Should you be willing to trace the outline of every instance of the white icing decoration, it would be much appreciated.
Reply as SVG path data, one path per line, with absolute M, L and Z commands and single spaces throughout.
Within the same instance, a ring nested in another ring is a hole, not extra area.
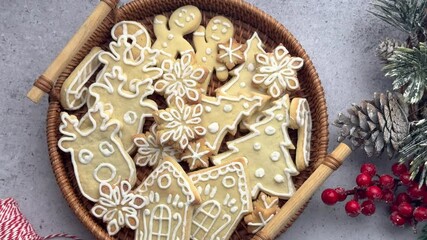
M 228 104 L 226 106 L 225 104 L 223 111 L 224 109 L 224 112 L 228 113 L 232 111 L 233 109 L 232 105 Z
M 108 163 L 101 163 L 95 168 L 93 172 L 93 176 L 96 180 L 96 181 L 100 183 L 105 182 L 109 182 L 115 178 L 116 174 L 116 169 L 112 164 Z M 104 169 L 108 169 L 111 173 L 110 177 L 106 178 L 107 179 L 102 179 L 98 176 L 99 172 L 100 171 Z
M 202 61 L 205 62 L 207 62 L 207 58 L 206 57 L 202 57 Z
M 206 54 L 208 55 L 212 54 L 212 49 L 208 47 L 207 49 L 206 47 Z
M 221 58 L 228 58 L 229 63 L 230 62 L 233 62 L 233 57 L 234 57 L 241 60 L 242 58 L 243 57 L 236 53 L 238 51 L 243 47 L 243 45 L 239 45 L 238 47 L 233 49 L 233 40 L 234 39 L 230 38 L 228 46 L 220 45 L 219 44 L 219 49 L 223 50 L 226 52 L 218 57 Z
M 157 182 L 158 186 L 162 189 L 167 189 L 171 186 L 172 180 L 171 182 L 171 178 L 169 174 L 167 174 L 160 176 L 157 180 Z
M 93 159 L 93 154 L 90 150 L 86 149 L 81 149 L 79 152 L 79 161 L 83 164 L 89 164 Z
M 104 141 L 99 144 L 99 149 L 102 154 L 106 157 L 108 157 L 112 155 L 115 151 L 113 146 L 110 142 L 106 141 Z
M 255 144 L 254 142 L 253 148 L 255 148 L 253 149 L 257 151 L 261 149 L 261 143 L 256 142 Z
M 137 114 L 133 111 L 128 111 L 128 113 L 127 111 L 123 117 L 124 122 L 127 124 L 131 125 L 135 123 L 138 119 L 138 118 Z
M 173 34 L 169 34 L 168 37 L 169 40 L 171 40 L 175 37 L 174 36 Z
M 234 178 L 230 176 L 226 176 L 228 177 L 224 177 L 223 182 L 222 180 L 222 185 L 223 183 L 224 187 L 229 188 L 231 188 L 235 186 L 236 182 Z
M 278 114 L 277 113 L 276 118 L 278 121 L 282 121 L 284 119 L 284 115 L 282 114 Z
M 275 128 L 271 126 L 267 126 L 265 129 L 265 133 L 270 136 L 275 134 L 276 130 Z
M 277 174 L 276 176 L 275 174 L 274 181 L 278 183 L 283 183 L 285 179 L 282 175 Z
M 263 168 L 259 168 L 255 171 L 255 175 L 257 178 L 261 178 L 265 176 L 265 170 Z
M 208 131 L 211 133 L 215 133 L 218 132 L 219 128 L 219 124 L 216 122 L 211 123 L 208 127 Z
M 163 48 L 167 48 L 168 47 L 168 43 L 167 42 L 163 42 L 162 45 Z
M 247 109 L 250 107 L 248 103 L 245 102 L 243 105 L 244 108 Z
M 246 87 L 246 83 L 242 82 L 239 84 L 241 88 L 245 88 Z
M 275 151 L 271 153 L 270 158 L 271 160 L 275 162 L 276 161 L 278 161 L 280 157 L 280 153 L 276 151 Z
M 251 64 L 248 64 L 247 69 L 248 71 L 253 72 L 255 69 L 255 67 L 253 63 L 249 63 Z
M 190 152 L 192 154 L 182 156 L 181 159 L 183 161 L 187 161 L 191 158 L 191 162 L 190 169 L 193 169 L 198 161 L 199 162 L 205 167 L 208 167 L 208 162 L 207 162 L 202 158 L 207 154 L 211 152 L 209 150 L 201 151 L 201 147 L 202 147 L 200 142 L 197 142 L 194 149 L 193 148 L 191 145 L 188 145 L 187 148 Z
M 205 110 L 208 114 L 209 113 L 212 111 L 212 108 L 209 106 L 205 106 Z

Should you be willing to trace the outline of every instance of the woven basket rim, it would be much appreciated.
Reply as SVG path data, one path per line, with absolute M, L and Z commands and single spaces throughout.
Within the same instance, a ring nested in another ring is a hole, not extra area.
M 323 160 L 327 153 L 329 132 L 328 131 L 328 118 L 325 95 L 318 75 L 310 59 L 305 51 L 296 39 L 285 27 L 272 17 L 249 3 L 239 0 L 166 0 L 162 1 L 156 0 L 136 0 L 122 6 L 115 10 L 114 14 L 110 14 L 107 18 L 95 32 L 82 49 L 76 55 L 72 62 L 61 75 L 59 79 L 65 79 L 74 69 L 81 59 L 89 52 L 90 48 L 89 43 L 94 42 L 106 37 L 105 32 L 109 35 L 109 31 L 114 23 L 120 20 L 132 18 L 133 11 L 142 6 L 153 6 L 165 4 L 173 11 L 175 4 L 180 6 L 191 4 L 199 7 L 202 12 L 214 12 L 232 18 L 237 16 L 228 16 L 226 13 L 231 9 L 236 8 L 242 11 L 241 16 L 236 19 L 246 22 L 244 16 L 249 15 L 254 17 L 249 24 L 253 29 L 263 29 L 265 35 L 276 34 L 287 41 L 285 45 L 290 50 L 291 54 L 298 56 L 304 59 L 304 65 L 305 79 L 309 79 L 310 85 L 316 96 L 316 109 L 311 110 L 317 116 L 316 121 L 318 128 L 314 129 L 319 136 L 316 142 L 318 150 L 316 153 L 318 155 L 317 159 L 312 159 L 315 163 L 310 175 Z M 57 97 L 62 85 L 62 81 L 58 81 L 55 85 L 49 101 L 49 106 L 47 114 L 47 142 L 51 164 L 58 184 L 66 201 L 79 219 L 94 236 L 98 239 L 114 239 L 107 234 L 104 228 L 100 227 L 83 204 L 77 194 L 78 189 L 74 188 L 70 180 L 70 175 L 67 171 L 57 143 L 60 136 L 58 130 L 60 122 L 60 117 L 61 107 Z M 303 210 L 305 206 L 292 218 L 291 224 L 282 227 L 283 233 L 287 229 Z M 225 4 L 229 8 L 216 9 Z M 272 239 L 267 236 L 264 239 Z M 158 13 L 153 13 L 153 16 Z

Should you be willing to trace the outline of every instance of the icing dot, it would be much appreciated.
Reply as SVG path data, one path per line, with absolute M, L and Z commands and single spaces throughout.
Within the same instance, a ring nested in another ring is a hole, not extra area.
M 242 82 L 241 81 L 240 86 L 241 88 L 245 88 L 246 87 L 246 83 Z
M 228 113 L 231 112 L 233 108 L 232 105 L 226 104 L 228 105 L 225 105 L 223 109 L 224 111 L 224 112 Z
M 168 37 L 169 40 L 171 40 L 175 37 L 174 36 L 173 34 L 169 34 Z
M 224 27 L 221 31 L 222 33 L 226 33 L 227 31 L 226 27 L 225 29 Z
M 223 178 L 222 182 L 223 186 L 227 188 L 231 188 L 235 186 L 236 182 L 236 181 L 233 177 L 229 176 L 227 176 Z
M 238 207 L 237 206 L 233 206 L 230 210 L 232 213 L 236 213 L 238 209 Z
M 211 108 L 210 106 L 206 106 L 205 109 L 206 112 L 210 113 L 212 109 Z
M 182 209 L 184 207 L 184 203 L 183 202 L 179 202 L 178 204 L 178 208 Z
M 219 124 L 216 122 L 211 123 L 208 127 L 208 129 L 210 133 L 214 133 L 218 132 L 219 128 Z
M 280 153 L 276 151 L 275 150 L 272 154 L 271 152 L 270 159 L 275 162 L 276 161 L 278 161 L 280 157 Z
M 191 19 L 188 15 L 186 18 L 186 22 L 192 21 L 191 20 Z
M 202 61 L 205 62 L 207 62 L 207 58 L 206 57 L 202 57 Z
M 92 160 L 94 155 L 93 154 L 90 150 L 86 149 L 83 149 L 79 151 L 79 159 L 80 163 L 85 164 L 89 164 Z
M 284 119 L 284 115 L 282 114 L 278 114 L 277 113 L 276 118 L 278 121 L 282 121 Z
M 249 104 L 248 103 L 244 103 L 243 106 L 246 110 L 247 109 L 249 108 Z
M 282 175 L 277 174 L 274 178 L 274 180 L 278 183 L 283 183 L 285 179 L 284 178 Z
M 218 26 L 217 25 L 213 25 L 212 28 L 212 30 L 217 30 L 218 28 Z
M 267 126 L 265 129 L 265 133 L 268 135 L 272 135 L 275 134 L 276 130 L 275 128 L 271 126 Z
M 208 55 L 212 54 L 212 49 L 210 48 L 206 48 L 206 54 Z
M 136 113 L 132 111 L 129 111 L 125 113 L 123 118 L 125 123 L 130 125 L 135 123 L 137 119 L 137 115 Z
M 165 42 L 163 42 L 162 45 L 163 48 L 167 48 L 168 44 Z
M 261 144 L 257 142 L 256 144 L 255 142 L 253 146 L 254 150 L 259 151 L 261 148 Z
M 263 168 L 259 168 L 255 171 L 255 175 L 257 178 L 261 178 L 265 176 L 265 170 Z
M 255 69 L 255 67 L 253 63 L 249 63 L 251 64 L 248 64 L 247 69 L 248 71 L 253 72 Z

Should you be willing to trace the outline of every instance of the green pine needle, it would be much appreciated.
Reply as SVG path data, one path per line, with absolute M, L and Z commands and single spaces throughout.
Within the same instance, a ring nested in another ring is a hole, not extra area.
M 427 136 L 427 120 L 423 119 L 417 123 L 410 133 L 402 142 L 399 153 L 400 154 L 400 158 L 399 162 L 409 162 L 410 167 L 411 179 L 415 179 L 419 180 L 420 185 L 425 184 L 427 185 Z
M 375 12 L 369 11 L 373 14 L 385 22 L 398 29 L 409 34 L 412 38 L 416 37 L 419 32 L 424 34 L 424 30 L 422 26 L 427 14 L 425 10 L 427 7 L 427 1 L 423 0 L 376 0 L 372 4 L 377 11 Z
M 419 235 L 418 240 L 427 240 L 427 224 L 423 226 L 420 236 Z
M 395 49 L 393 55 L 388 60 L 388 64 L 383 69 L 385 72 L 385 76 L 394 78 L 393 85 L 394 90 L 398 90 L 402 87 L 406 86 L 404 96 L 406 101 L 413 104 L 418 102 L 422 99 L 424 92 L 427 87 L 427 47 L 425 43 L 420 43 L 418 48 L 399 48 Z

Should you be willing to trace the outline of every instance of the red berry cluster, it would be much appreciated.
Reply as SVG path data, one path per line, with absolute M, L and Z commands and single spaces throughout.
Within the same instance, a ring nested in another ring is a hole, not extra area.
M 419 222 L 427 220 L 427 189 L 425 186 L 419 187 L 419 184 L 411 179 L 406 165 L 397 163 L 392 166 L 392 170 L 394 177 L 387 174 L 377 175 L 375 165 L 371 163 L 366 163 L 361 166 L 360 174 L 356 178 L 356 184 L 358 185 L 351 190 L 346 190 L 340 187 L 333 189 L 328 189 L 324 190 L 321 196 L 323 202 L 328 205 L 333 205 L 346 200 L 348 196 L 353 195 L 352 199 L 347 202 L 345 206 L 345 210 L 348 215 L 352 217 L 356 217 L 361 213 L 364 215 L 369 216 L 375 213 L 376 207 L 375 202 L 384 202 L 390 206 L 390 219 L 393 224 L 397 226 L 401 226 L 408 224 L 415 226 Z M 405 190 L 402 193 L 402 187 Z

